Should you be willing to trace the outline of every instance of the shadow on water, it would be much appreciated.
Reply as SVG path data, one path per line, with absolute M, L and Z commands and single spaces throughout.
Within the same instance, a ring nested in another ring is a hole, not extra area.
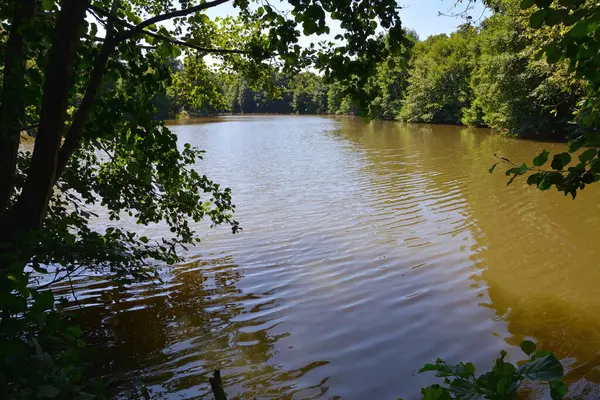
M 600 398 L 600 366 L 600 271 L 597 267 L 598 252 L 596 242 L 600 221 L 597 188 L 593 187 L 582 193 L 575 202 L 555 192 L 539 192 L 518 181 L 509 188 L 502 170 L 491 176 L 486 169 L 494 162 L 493 154 L 499 153 L 519 162 L 528 160 L 544 148 L 554 152 L 565 151 L 565 144 L 516 140 L 490 134 L 484 130 L 442 126 L 396 124 L 394 128 L 375 122 L 365 127 L 347 126 L 337 134 L 365 148 L 378 150 L 365 152 L 374 165 L 372 176 L 389 174 L 392 167 L 395 173 L 413 176 L 412 188 L 420 184 L 421 199 L 428 192 L 444 193 L 448 197 L 457 192 L 456 205 L 472 242 L 466 250 L 475 269 L 470 277 L 478 305 L 493 312 L 489 317 L 506 325 L 494 333 L 516 349 L 512 353 L 519 359 L 521 355 L 517 348 L 523 339 L 534 339 L 540 347 L 554 352 L 566 366 L 566 378 L 572 398 Z M 395 198 L 407 194 L 407 189 L 403 193 L 394 193 Z M 420 225 L 421 236 L 427 226 Z
M 226 390 L 231 398 L 247 398 L 266 397 L 289 398 L 296 396 L 304 398 L 318 398 L 328 392 L 327 377 L 311 384 L 302 378 L 309 372 L 329 362 L 316 361 L 295 370 L 288 370 L 274 360 L 276 353 L 275 344 L 290 334 L 280 328 L 281 321 L 270 317 L 269 310 L 278 304 L 274 293 L 245 293 L 235 285 L 243 277 L 240 268 L 229 259 L 215 259 L 208 261 L 197 261 L 170 269 L 162 275 L 163 284 L 135 284 L 125 289 L 111 286 L 108 282 L 82 283 L 77 289 L 82 307 L 80 314 L 82 322 L 95 336 L 89 338 L 91 363 L 94 376 L 103 377 L 115 396 L 122 398 L 139 398 L 142 384 L 157 398 L 212 398 L 208 378 L 214 369 L 222 370 Z

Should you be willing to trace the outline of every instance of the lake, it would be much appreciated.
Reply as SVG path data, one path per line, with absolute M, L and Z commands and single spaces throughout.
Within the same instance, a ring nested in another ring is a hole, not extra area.
M 197 170 L 232 189 L 242 232 L 233 236 L 226 227 L 209 229 L 205 224 L 198 224 L 204 242 L 186 252 L 187 264 L 162 268 L 163 284 L 140 284 L 120 289 L 100 279 L 80 278 L 74 282 L 75 294 L 84 307 L 83 321 L 98 331 L 93 369 L 125 398 L 144 383 L 153 394 L 171 399 L 212 398 L 207 381 L 212 369 L 221 369 L 228 398 L 268 398 L 417 399 L 421 387 L 437 381 L 431 374 L 416 374 L 422 365 L 439 357 L 450 362 L 473 361 L 481 373 L 504 348 L 513 362 L 523 358 L 517 344 L 526 337 L 560 356 L 568 372 L 567 379 L 574 396 L 597 396 L 600 379 L 600 246 L 599 188 L 591 185 L 574 201 L 555 191 L 540 192 L 520 180 L 507 187 L 503 168 L 490 175 L 494 152 L 518 162 L 529 161 L 542 150 L 565 151 L 566 145 L 503 138 L 485 129 L 383 122 L 366 123 L 363 119 L 292 116 L 251 116 L 188 121 L 171 127 L 181 139 L 207 151 Z M 131 228 L 155 239 L 169 233 L 164 226 L 142 227 L 132 224 Z M 108 222 L 100 218 L 99 228 Z

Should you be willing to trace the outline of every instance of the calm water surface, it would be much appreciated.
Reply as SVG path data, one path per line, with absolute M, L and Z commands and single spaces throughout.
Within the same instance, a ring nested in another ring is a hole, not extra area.
M 434 381 L 430 375 L 414 375 L 420 366 L 439 357 L 451 361 L 473 361 L 480 369 L 489 367 L 500 349 L 508 349 L 512 361 L 521 358 L 517 344 L 526 337 L 557 353 L 567 367 L 572 396 L 596 396 L 600 375 L 600 347 L 599 188 L 589 187 L 575 202 L 557 193 L 541 193 L 519 182 L 508 188 L 502 171 L 489 175 L 494 152 L 518 161 L 529 160 L 543 148 L 561 152 L 565 145 L 512 140 L 492 135 L 487 131 L 444 126 L 413 126 L 396 123 L 314 117 L 233 117 L 195 121 L 173 127 L 183 144 L 188 142 L 208 151 L 197 170 L 232 188 L 243 233 L 233 236 L 225 227 L 210 230 L 199 224 L 205 241 L 188 251 L 189 264 L 163 269 L 164 285 L 144 284 L 118 289 L 101 280 L 83 279 L 75 282 L 75 293 L 84 307 L 84 321 L 98 330 L 94 368 L 127 398 L 141 381 L 155 394 L 170 398 L 211 398 L 207 378 L 212 369 L 222 369 L 230 398 L 274 398 L 418 399 L 419 388 Z M 130 226 L 156 238 L 169 234 L 167 228 Z

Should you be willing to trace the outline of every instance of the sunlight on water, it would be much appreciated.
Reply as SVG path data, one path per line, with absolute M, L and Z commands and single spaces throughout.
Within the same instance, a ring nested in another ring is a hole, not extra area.
M 438 357 L 451 361 L 472 361 L 481 369 L 489 367 L 498 351 L 505 347 L 514 361 L 520 357 L 517 345 L 525 336 L 556 353 L 568 367 L 568 380 L 575 395 L 597 390 L 593 383 L 600 383 L 600 300 L 597 235 L 600 230 L 598 188 L 591 186 L 575 202 L 555 192 L 541 193 L 519 181 L 507 188 L 503 171 L 488 174 L 495 152 L 516 161 L 529 160 L 544 148 L 560 152 L 565 145 L 506 139 L 482 130 L 443 126 L 413 126 L 396 123 L 313 117 L 232 117 L 189 122 L 172 128 L 181 139 L 208 151 L 198 170 L 232 189 L 243 232 L 233 237 L 225 228 L 209 230 L 200 223 L 206 240 L 188 253 L 189 264 L 162 270 L 163 284 L 142 284 L 120 289 L 92 277 L 74 281 L 75 294 L 84 307 L 81 318 L 100 332 L 92 341 L 95 347 L 94 368 L 125 398 L 143 383 L 156 394 L 171 398 L 211 398 L 207 379 L 213 368 L 223 370 L 227 395 L 243 397 L 378 399 L 418 398 L 419 388 L 434 381 L 430 375 L 414 375 L 421 365 Z M 165 227 L 130 227 L 160 238 Z

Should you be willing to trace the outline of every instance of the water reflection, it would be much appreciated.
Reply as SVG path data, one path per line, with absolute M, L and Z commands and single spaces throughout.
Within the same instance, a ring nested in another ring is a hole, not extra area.
M 531 337 L 566 360 L 572 389 L 577 395 L 597 390 L 590 382 L 598 382 L 600 300 L 597 235 L 600 219 L 599 188 L 589 187 L 574 202 L 557 193 L 540 193 L 518 180 L 508 188 L 503 172 L 488 174 L 495 152 L 514 160 L 527 160 L 544 148 L 561 152 L 565 145 L 511 140 L 483 130 L 446 126 L 412 125 L 310 117 L 245 117 L 174 127 L 180 138 L 208 151 L 198 170 L 233 189 L 238 216 L 245 230 L 239 237 L 217 229 L 207 233 L 202 244 L 186 254 L 197 261 L 165 272 L 163 286 L 139 285 L 123 291 L 93 280 L 75 282 L 78 296 L 89 309 L 86 321 L 100 330 L 96 367 L 123 393 L 131 394 L 139 380 L 168 398 L 208 396 L 207 376 L 213 368 L 223 369 L 229 396 L 300 398 L 340 396 L 345 399 L 418 399 L 420 388 L 434 381 L 432 375 L 414 375 L 420 366 L 439 357 L 452 362 L 473 360 L 480 370 L 489 367 L 500 350 L 511 346 L 510 356 L 516 360 L 521 354 L 516 346 L 523 337 Z M 161 226 L 144 234 L 161 237 Z
M 452 127 L 412 126 L 396 123 L 393 130 L 377 122 L 364 129 L 353 127 L 341 129 L 340 135 L 364 147 L 373 165 L 373 175 L 400 174 L 414 178 L 410 188 L 418 187 L 421 211 L 427 193 L 437 192 L 445 205 L 451 197 L 450 207 L 444 206 L 446 211 L 458 210 L 457 230 L 449 232 L 454 238 L 463 229 L 468 229 L 468 238 L 474 242 L 466 250 L 479 271 L 471 275 L 473 289 L 486 291 L 476 293 L 479 305 L 494 311 L 493 320 L 506 322 L 506 326 L 494 332 L 515 348 L 526 338 L 535 339 L 540 347 L 553 351 L 564 363 L 568 371 L 566 379 L 571 385 L 571 395 L 576 397 L 597 394 L 598 390 L 592 383 L 600 383 L 600 297 L 597 283 L 600 279 L 597 263 L 598 252 L 594 243 L 600 219 L 597 188 L 592 187 L 574 202 L 558 193 L 540 193 L 519 182 L 507 188 L 503 174 L 489 175 L 485 168 L 494 162 L 492 155 L 498 152 L 515 160 L 528 160 L 543 148 L 563 152 L 565 146 L 560 144 L 517 141 L 477 130 Z M 403 186 L 403 192 L 389 193 L 391 198 L 399 199 L 410 192 Z M 426 234 L 424 221 L 419 221 L 418 236 Z M 512 357 L 520 357 L 519 351 L 515 349 Z
M 97 282 L 86 290 L 80 290 L 82 323 L 98 335 L 90 339 L 94 375 L 105 377 L 110 388 L 122 398 L 139 398 L 141 385 L 147 386 L 153 396 L 179 397 L 193 399 L 211 396 L 208 378 L 213 369 L 223 370 L 225 388 L 231 397 L 238 392 L 244 398 L 263 396 L 288 398 L 298 393 L 303 398 L 317 398 L 328 392 L 327 377 L 311 384 L 301 379 L 313 369 L 326 365 L 328 361 L 316 361 L 295 370 L 287 370 L 272 360 L 276 353 L 275 344 L 290 334 L 280 327 L 280 320 L 268 311 L 278 307 L 276 293 L 246 293 L 236 286 L 242 275 L 241 269 L 228 258 L 218 258 L 207 261 L 197 261 L 170 269 L 161 276 L 165 283 L 159 285 L 149 284 L 136 285 L 123 289 L 109 286 L 107 282 Z

